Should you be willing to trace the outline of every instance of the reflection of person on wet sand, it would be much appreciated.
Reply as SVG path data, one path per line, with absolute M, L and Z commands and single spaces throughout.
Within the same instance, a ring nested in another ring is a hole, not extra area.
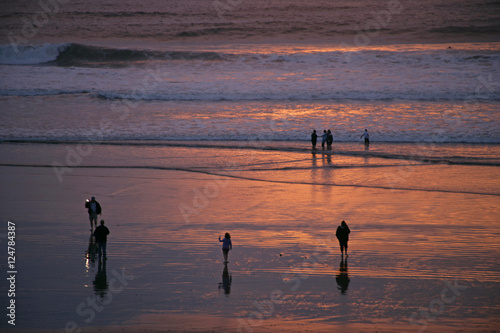
M 91 232 L 90 236 L 88 248 L 86 252 L 86 258 L 88 263 L 89 261 L 92 267 L 94 265 L 97 253 L 97 245 L 95 242 L 95 240 L 93 235 Z M 91 266 L 88 264 L 87 263 L 87 268 L 89 268 Z
M 340 226 L 339 225 L 336 232 L 336 236 L 339 242 L 340 248 L 343 257 L 344 253 L 344 248 L 345 250 L 346 257 L 347 255 L 348 242 L 349 238 L 350 230 L 345 221 L 343 219 Z
M 346 259 L 342 258 L 340 264 L 339 268 L 339 272 L 336 277 L 336 281 L 338 285 L 338 289 L 341 290 L 341 294 L 345 294 L 348 288 L 348 287 L 350 280 L 348 276 L 348 270 L 347 257 Z
M 100 297 L 103 298 L 106 294 L 108 290 L 108 286 L 106 270 L 106 261 L 101 261 L 103 260 L 99 259 L 98 270 L 96 274 L 95 278 L 93 282 L 95 294 Z
M 224 268 L 222 276 L 222 282 L 219 283 L 219 289 L 223 289 L 225 294 L 228 295 L 230 294 L 230 290 L 232 281 L 232 275 L 229 274 L 227 263 L 225 263 L 224 266 Z

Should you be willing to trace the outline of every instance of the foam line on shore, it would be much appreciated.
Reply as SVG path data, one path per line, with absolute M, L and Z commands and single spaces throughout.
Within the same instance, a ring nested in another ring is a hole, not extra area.
M 67 145 L 90 144 L 113 146 L 152 147 L 175 147 L 205 149 L 221 149 L 244 150 L 272 151 L 283 152 L 313 153 L 317 154 L 334 156 L 335 155 L 361 157 L 368 157 L 419 162 L 427 163 L 457 165 L 486 166 L 500 166 L 498 159 L 484 157 L 478 158 L 474 158 L 458 156 L 435 156 L 425 155 L 425 150 L 418 150 L 418 153 L 402 154 L 398 154 L 386 152 L 363 151 L 341 150 L 312 150 L 309 148 L 304 148 L 292 147 L 288 148 L 266 144 L 259 145 L 248 141 L 241 141 L 241 144 L 214 144 L 169 142 L 106 141 L 95 142 L 91 141 L 71 141 L 37 140 L 5 140 L 0 143 L 18 143 L 23 144 L 27 143 L 36 144 L 62 144 Z M 403 144 L 405 142 L 397 142 Z
M 174 171 L 181 171 L 195 173 L 239 179 L 253 181 L 284 184 L 303 185 L 313 185 L 322 186 L 343 187 L 366 188 L 374 189 L 408 191 L 431 192 L 478 195 L 489 196 L 500 196 L 500 193 L 486 193 L 470 191 L 458 191 L 438 189 L 421 189 L 390 186 L 372 185 L 348 184 L 324 183 L 303 182 L 293 181 L 275 180 L 241 176 L 224 173 L 211 172 L 202 170 L 185 168 L 171 167 L 147 166 L 74 166 L 75 169 L 142 169 L 151 170 Z M 53 165 L 35 164 L 31 165 L 25 164 L 15 164 L 1 163 L 0 167 L 14 167 L 53 168 Z

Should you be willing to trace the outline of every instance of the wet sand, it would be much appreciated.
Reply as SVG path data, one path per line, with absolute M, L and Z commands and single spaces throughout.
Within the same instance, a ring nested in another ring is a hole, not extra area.
M 135 150 L 128 147 L 98 147 L 59 181 L 51 162 L 65 157 L 66 145 L 3 144 L 2 149 L 0 208 L 2 220 L 16 222 L 17 294 L 16 327 L 1 322 L 0 327 L 10 331 L 139 332 L 158 331 L 235 332 L 304 331 L 327 332 L 341 330 L 348 332 L 482 332 L 498 329 L 500 287 L 499 196 L 485 194 L 495 183 L 496 167 L 415 164 L 409 173 L 408 161 L 381 162 L 374 158 L 361 160 L 379 167 L 353 170 L 325 168 L 320 153 L 314 168 L 311 162 L 311 154 L 261 151 L 251 155 L 229 149 L 202 149 L 188 156 L 176 148 Z M 102 216 L 110 230 L 107 261 L 100 264 L 94 253 L 84 201 L 93 194 L 104 208 Z M 337 226 L 344 218 L 351 228 L 348 259 L 343 261 L 334 234 Z M 384 163 L 405 165 L 406 177 L 392 188 L 387 185 L 387 173 L 391 166 L 383 167 Z M 218 236 L 231 232 L 234 248 L 225 267 Z M 298 166 L 293 170 L 255 166 L 266 161 Z M 147 168 L 148 158 L 161 162 L 167 169 Z M 434 180 L 432 188 L 419 189 L 417 185 L 421 179 Z M 363 186 L 343 182 L 357 174 Z M 464 185 L 453 186 L 453 177 L 462 177 Z M 474 177 L 486 184 L 473 187 Z M 6 258 L 2 256 L 2 269 L 6 272 Z M 175 171 L 177 161 L 185 167 Z M 7 288 L 4 278 L 0 287 Z

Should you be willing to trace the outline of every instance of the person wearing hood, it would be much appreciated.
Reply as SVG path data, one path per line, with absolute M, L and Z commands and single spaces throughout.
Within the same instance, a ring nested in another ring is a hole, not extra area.
M 343 220 L 342 219 L 341 224 L 337 229 L 336 232 L 336 236 L 339 242 L 340 248 L 343 257 L 344 253 L 344 249 L 345 249 L 345 253 L 347 257 L 348 242 L 349 238 L 350 230 L 345 221 Z

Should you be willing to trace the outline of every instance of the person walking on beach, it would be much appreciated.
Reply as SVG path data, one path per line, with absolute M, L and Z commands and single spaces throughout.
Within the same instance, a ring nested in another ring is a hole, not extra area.
M 98 252 L 99 260 L 101 260 L 101 256 L 103 256 L 105 260 L 106 258 L 107 260 L 106 251 L 107 239 L 107 235 L 110 233 L 108 228 L 104 225 L 105 221 L 101 220 L 99 226 L 95 229 L 94 234 L 95 239 L 98 246 Z
M 322 149 L 326 148 L 325 147 L 325 144 L 327 140 L 328 135 L 326 130 L 324 130 L 322 136 Z
M 345 249 L 345 253 L 347 257 L 347 252 L 349 236 L 350 230 L 345 221 L 343 220 L 342 219 L 341 224 L 337 229 L 336 232 L 336 236 L 339 242 L 342 255 L 343 257 L 344 253 L 344 247 Z
M 223 243 L 222 248 L 224 259 L 224 263 L 228 263 L 228 253 L 231 249 L 232 251 L 232 243 L 230 238 L 231 238 L 230 234 L 227 232 L 226 231 L 225 236 L 222 240 L 220 235 L 219 238 L 219 242 L 221 242 Z
M 366 128 L 365 131 L 361 136 L 361 138 L 364 138 L 364 141 L 365 147 L 369 147 L 369 134 Z
M 333 141 L 333 135 L 330 129 L 328 129 L 327 134 L 327 149 L 331 149 Z
M 94 226 L 97 227 L 97 221 L 98 215 L 102 214 L 102 210 L 100 204 L 95 199 L 95 197 L 92 197 L 91 200 L 86 199 L 85 208 L 88 208 L 89 220 L 90 220 L 91 232 L 93 229 L 93 223 L 91 222 L 94 222 Z
M 312 132 L 311 137 L 312 149 L 316 149 L 316 145 L 318 136 L 315 129 L 314 131 L 313 129 L 313 134 Z

